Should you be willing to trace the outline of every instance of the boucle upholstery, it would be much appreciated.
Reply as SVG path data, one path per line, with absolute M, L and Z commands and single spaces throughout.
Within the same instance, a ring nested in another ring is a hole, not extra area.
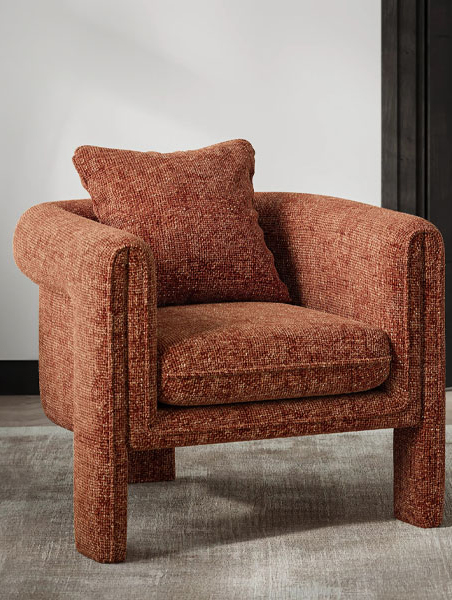
M 204 405 L 350 393 L 378 387 L 389 375 L 391 357 L 388 337 L 385 332 L 372 326 L 328 313 L 285 304 L 248 302 L 192 305 L 159 308 L 157 312 L 158 368 L 158 401 L 168 404 L 181 405 Z
M 123 561 L 126 555 L 127 481 L 167 479 L 174 477 L 173 452 L 176 446 L 381 428 L 394 428 L 394 511 L 397 518 L 422 527 L 437 526 L 441 522 L 444 496 L 444 247 L 438 230 L 424 219 L 346 200 L 302 194 L 258 193 L 254 196 L 260 223 L 278 269 L 296 304 L 370 325 L 387 333 L 392 351 L 389 378 L 376 389 L 350 394 L 190 407 L 157 404 L 157 318 L 154 261 L 149 245 L 132 234 L 97 223 L 89 200 L 41 204 L 30 209 L 20 219 L 14 238 L 15 259 L 21 270 L 40 286 L 40 381 L 43 404 L 50 418 L 74 431 L 74 507 L 76 546 L 82 553 L 101 562 Z
M 84 186 L 91 195 L 95 212 L 100 222 L 130 232 L 146 241 L 150 245 L 156 265 L 158 305 L 245 300 L 290 302 L 287 289 L 278 276 L 271 253 L 266 246 L 253 204 L 254 148 L 245 140 L 233 140 L 200 149 L 174 153 L 143 152 L 86 146 L 76 149 L 73 159 Z

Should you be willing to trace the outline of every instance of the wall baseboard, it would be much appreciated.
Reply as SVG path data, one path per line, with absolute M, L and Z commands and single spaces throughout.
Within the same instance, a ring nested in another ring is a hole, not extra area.
M 0 360 L 0 395 L 35 395 L 39 394 L 39 385 L 38 364 L 38 360 Z

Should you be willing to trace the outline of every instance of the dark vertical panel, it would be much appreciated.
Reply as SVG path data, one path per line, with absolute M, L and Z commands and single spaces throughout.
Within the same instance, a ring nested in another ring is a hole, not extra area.
M 399 13 L 398 28 L 399 32 L 398 75 L 398 118 L 399 122 L 398 137 L 398 169 L 399 173 L 398 188 L 398 210 L 416 215 L 417 203 L 417 138 L 418 113 L 417 106 L 418 97 L 417 64 L 417 16 L 416 3 L 411 0 L 399 0 Z
M 429 218 L 440 228 L 446 243 L 446 260 L 450 262 L 452 258 L 452 0 L 433 0 L 429 2 L 428 18 L 429 22 L 428 41 L 428 157 L 428 178 Z
M 427 59 L 426 55 L 427 45 L 426 41 L 427 21 L 427 6 L 428 0 L 422 0 L 417 3 L 416 42 L 416 59 L 417 63 L 416 74 L 417 87 L 416 102 L 416 154 L 417 158 L 416 171 L 416 214 L 428 219 L 427 196 L 426 190 L 427 174 L 426 158 L 427 156 L 427 129 L 426 125 L 427 113 Z
M 425 216 L 425 161 L 424 157 L 425 117 L 424 53 L 425 13 L 425 0 L 382 0 L 382 205 L 388 208 Z
M 428 74 L 427 119 L 428 135 L 427 158 L 427 174 L 428 217 L 441 231 L 445 240 L 446 256 L 446 337 L 448 386 L 452 385 L 452 4 L 451 0 L 429 0 L 428 5 L 427 51 L 428 63 Z
M 452 151 L 452 0 L 382 0 L 382 206 L 418 215 L 429 219 L 438 226 L 444 236 L 446 248 L 446 334 L 448 386 L 452 386 Z
M 398 0 L 382 0 L 382 134 L 382 205 L 398 211 Z
M 0 362 L 0 395 L 32 395 L 39 394 L 39 387 L 38 364 L 38 360 L 4 360 Z

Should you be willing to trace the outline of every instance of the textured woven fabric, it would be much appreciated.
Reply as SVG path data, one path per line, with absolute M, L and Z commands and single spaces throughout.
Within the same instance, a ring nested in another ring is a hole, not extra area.
M 156 262 L 157 276 L 157 301 L 159 305 L 225 301 L 250 300 L 290 302 L 286 286 L 279 279 L 271 254 L 266 246 L 253 204 L 254 149 L 246 140 L 233 140 L 198 150 L 165 154 L 154 152 L 138 152 L 86 146 L 76 149 L 73 160 L 84 186 L 91 194 L 96 214 L 101 222 L 130 232 L 145 240 L 150 246 Z
M 40 381 L 43 404 L 50 419 L 74 431 L 74 512 L 77 549 L 102 563 L 124 560 L 126 552 L 127 481 L 169 479 L 174 476 L 171 453 L 151 452 L 178 446 L 380 428 L 394 428 L 394 512 L 398 518 L 422 527 L 437 526 L 441 521 L 444 496 L 444 247 L 437 228 L 419 218 L 345 200 L 301 194 L 259 193 L 254 196 L 260 222 L 279 271 L 295 302 L 307 308 L 358 321 L 387 333 L 392 351 L 389 378 L 376 389 L 351 394 L 188 407 L 157 404 L 157 298 L 154 257 L 147 243 L 132 234 L 96 222 L 90 200 L 49 203 L 33 207 L 21 217 L 14 237 L 15 260 L 23 272 L 40 285 Z
M 178 405 L 218 404 L 348 393 L 370 389 L 382 383 L 388 377 L 391 357 L 388 338 L 385 332 L 377 328 L 335 315 L 286 304 L 248 302 L 177 306 L 160 308 L 157 312 L 158 368 L 158 401 L 164 403 Z

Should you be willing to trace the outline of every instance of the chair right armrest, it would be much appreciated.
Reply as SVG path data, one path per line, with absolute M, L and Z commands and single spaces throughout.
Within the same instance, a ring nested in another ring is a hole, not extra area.
M 77 412 L 81 418 L 93 418 L 88 427 L 99 427 L 99 437 L 104 437 L 108 422 L 113 428 L 114 414 L 129 414 L 130 421 L 138 420 L 140 427 L 148 426 L 156 411 L 156 286 L 154 261 L 150 248 L 144 241 L 129 233 L 101 224 L 92 218 L 85 218 L 90 212 L 90 201 L 67 201 L 40 204 L 28 209 L 19 221 L 14 236 L 14 254 L 17 265 L 32 280 L 47 290 L 68 296 L 73 309 L 73 335 L 66 343 L 72 344 L 73 370 L 74 426 Z M 67 369 L 67 365 L 53 364 L 43 366 L 56 372 L 45 374 L 47 381 L 53 377 L 58 378 L 60 369 Z M 61 315 L 51 306 L 45 312 L 57 327 Z

